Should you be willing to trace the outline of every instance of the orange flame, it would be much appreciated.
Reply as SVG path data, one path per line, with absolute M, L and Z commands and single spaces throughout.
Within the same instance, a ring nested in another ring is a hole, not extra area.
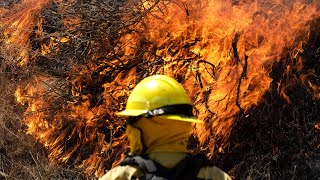
M 232 1 L 221 2 L 217 1 L 154 1 L 158 6 L 146 17 L 147 31 L 146 38 L 151 45 L 149 49 L 156 48 L 156 55 L 162 58 L 164 62 L 163 73 L 182 77 L 184 85 L 192 97 L 200 119 L 205 120 L 206 124 L 197 126 L 196 132 L 201 143 L 209 141 L 210 145 L 209 149 L 213 152 L 215 144 L 219 143 L 222 147 L 221 151 L 227 144 L 232 127 L 240 113 L 244 113 L 251 107 L 258 104 L 267 90 L 272 80 L 269 76 L 273 63 L 279 61 L 286 47 L 293 47 L 291 57 L 296 58 L 303 50 L 302 45 L 308 40 L 309 22 L 319 17 L 319 4 L 315 2 L 308 4 L 303 1 L 293 1 L 285 3 L 275 0 L 267 1 L 240 2 L 236 4 Z M 145 57 L 151 62 L 156 60 L 153 55 L 151 58 Z M 134 27 L 134 29 L 145 28 L 146 24 L 142 26 Z M 222 142 L 216 142 L 216 138 L 210 139 L 214 135 Z M 123 41 L 128 42 L 129 37 L 125 37 Z M 133 39 L 131 44 L 136 44 L 137 40 Z M 131 38 L 135 36 L 129 34 Z M 131 51 L 126 49 L 127 53 Z
M 0 10 L 1 14 L 0 19 L 0 27 L 5 28 L 4 35 L 4 42 L 7 48 L 7 52 L 8 56 L 15 53 L 19 54 L 18 59 L 14 62 L 21 66 L 25 65 L 29 59 L 29 36 L 33 29 L 33 25 L 37 23 L 38 17 L 40 12 L 48 2 L 47 0 L 24 0 L 13 9 L 9 11 L 4 9 Z

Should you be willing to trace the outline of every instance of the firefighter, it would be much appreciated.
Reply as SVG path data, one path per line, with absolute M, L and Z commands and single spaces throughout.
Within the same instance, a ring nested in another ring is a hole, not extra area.
M 118 113 L 121 116 L 127 116 L 126 134 L 129 140 L 130 150 L 129 156 L 122 161 L 118 166 L 112 169 L 100 178 L 102 180 L 123 180 L 138 179 L 136 180 L 149 179 L 155 180 L 178 179 L 184 180 L 191 179 L 232 180 L 227 174 L 215 166 L 209 164 L 205 158 L 191 154 L 187 149 L 187 140 L 192 129 L 192 123 L 203 123 L 193 116 L 191 102 L 182 85 L 172 78 L 164 75 L 155 75 L 146 78 L 136 85 L 128 99 L 125 110 Z

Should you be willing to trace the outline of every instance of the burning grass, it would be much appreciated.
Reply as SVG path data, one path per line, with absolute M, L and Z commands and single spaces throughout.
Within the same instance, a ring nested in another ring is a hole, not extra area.
M 27 128 L 23 119 L 23 113 L 25 109 L 25 106 L 20 106 L 16 104 L 16 100 L 13 93 L 17 87 L 17 83 L 28 73 L 24 70 L 22 74 L 21 69 L 15 69 L 14 66 L 6 66 L 3 62 L 0 69 L 0 89 L 1 93 L 0 102 L 0 179 L 70 179 L 74 178 L 79 179 L 84 179 L 83 172 L 74 167 L 70 168 L 69 166 L 61 166 L 49 162 L 47 150 L 31 136 L 26 134 L 25 131 Z
M 127 97 L 138 81 L 151 74 L 166 74 L 174 77 L 183 84 L 190 95 L 195 106 L 195 113 L 205 122 L 204 126 L 196 126 L 189 143 L 192 151 L 204 153 L 221 168 L 237 179 L 306 179 L 319 178 L 319 157 L 320 61 L 319 33 L 320 21 L 320 4 L 316 1 L 232 1 L 129 1 L 123 2 L 110 0 L 93 2 L 48 0 L 36 1 L 26 0 L 21 2 L 11 1 L 2 5 L 0 22 L 1 34 L 1 52 L 2 84 L 4 91 L 1 121 L 2 129 L 1 160 L 3 164 L 0 175 L 7 178 L 19 178 L 25 176 L 32 178 L 56 178 L 85 177 L 78 169 L 79 167 L 86 176 L 100 176 L 123 158 L 128 149 L 123 126 L 124 121 L 113 114 L 124 108 Z M 22 143 L 19 153 L 10 150 L 15 144 Z M 15 164 L 17 168 L 30 170 L 17 174 L 13 173 Z M 48 173 L 55 168 L 53 175 Z M 14 156 L 18 154 L 24 158 Z M 47 162 L 47 156 L 51 163 Z

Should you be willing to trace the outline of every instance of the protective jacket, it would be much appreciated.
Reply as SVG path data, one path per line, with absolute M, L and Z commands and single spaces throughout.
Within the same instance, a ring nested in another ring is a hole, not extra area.
M 103 176 L 99 179 L 102 180 L 140 180 L 144 179 L 145 175 L 143 171 L 139 168 L 135 166 L 130 165 L 127 165 L 123 166 L 118 166 L 114 168 L 109 171 Z M 164 167 L 169 168 L 173 168 L 181 162 L 187 155 L 187 153 L 163 153 L 157 152 L 159 153 L 150 153 L 149 158 L 158 163 Z M 202 180 L 231 180 L 231 178 L 224 172 L 215 166 L 205 166 L 201 168 L 200 169 L 195 180 L 197 179 Z

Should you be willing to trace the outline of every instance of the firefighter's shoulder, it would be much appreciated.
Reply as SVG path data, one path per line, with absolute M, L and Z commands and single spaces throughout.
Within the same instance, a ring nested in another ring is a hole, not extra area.
M 224 180 L 232 180 L 230 176 L 226 173 L 217 167 L 215 166 L 206 166 L 201 168 L 197 176 L 197 178 L 202 179 L 207 179 Z
M 133 166 L 126 165 L 124 166 L 117 166 L 108 171 L 106 174 L 99 178 L 99 180 L 126 180 L 128 179 L 141 177 L 143 174 L 141 170 L 140 169 Z

